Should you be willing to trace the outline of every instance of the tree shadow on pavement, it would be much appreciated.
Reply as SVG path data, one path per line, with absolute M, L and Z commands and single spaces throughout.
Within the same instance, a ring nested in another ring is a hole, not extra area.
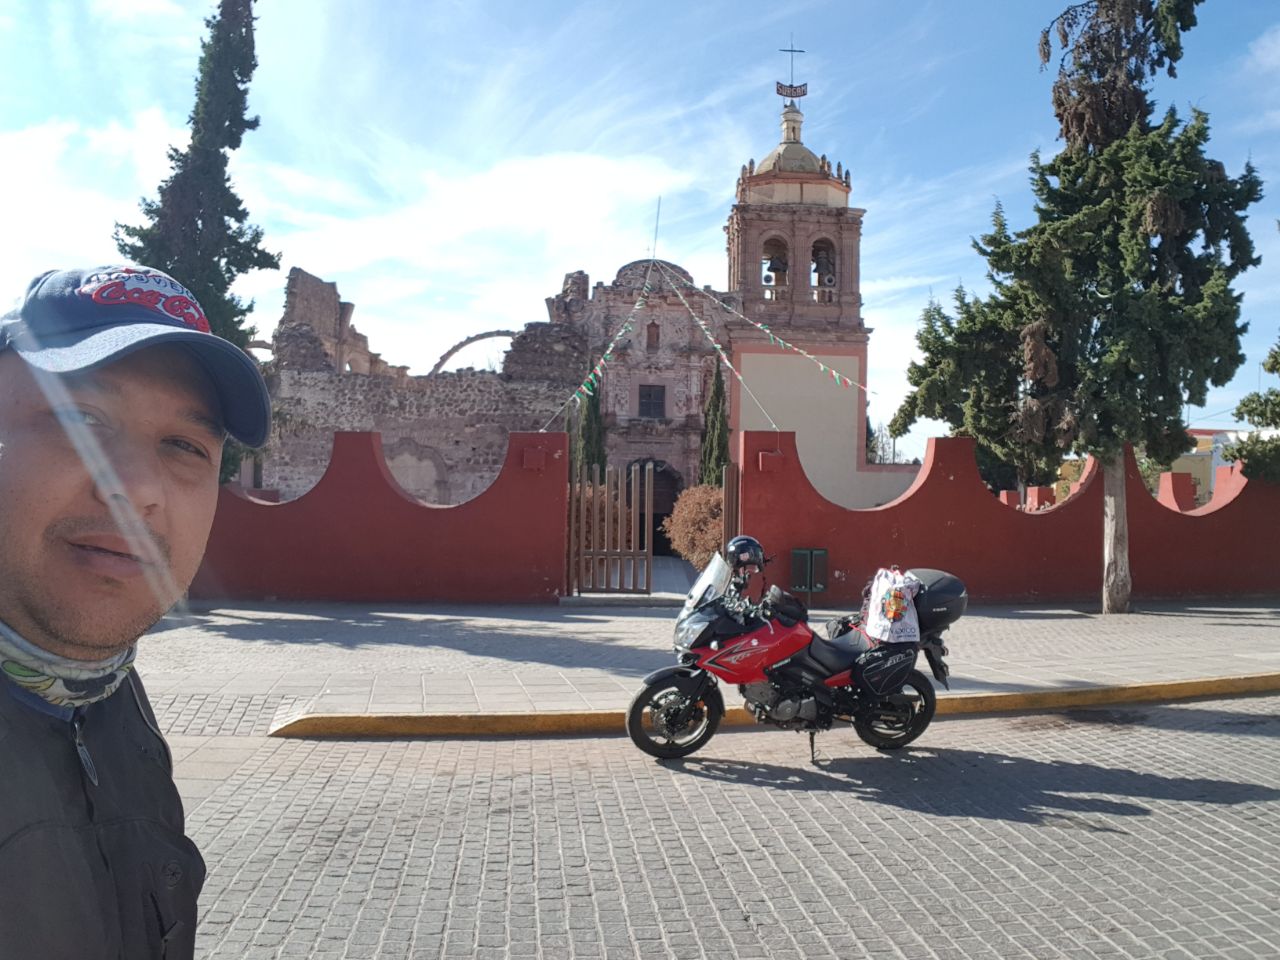
M 1088 724 L 1103 727 L 1121 728 L 1135 726 L 1191 732 L 1221 734 L 1232 736 L 1280 737 L 1280 714 L 1249 713 L 1182 705 L 1158 706 L 1154 705 L 1127 709 L 1105 708 L 1084 708 L 1015 717 L 1009 721 L 1016 729 L 1030 731 L 1065 729 L 1074 724 Z
M 1280 800 L 1280 789 L 1254 784 L 1201 778 L 1173 777 L 1081 762 L 1045 761 L 993 752 L 914 748 L 895 753 L 831 759 L 812 768 L 800 749 L 793 767 L 730 759 L 695 757 L 661 763 L 668 769 L 701 778 L 775 790 L 851 793 L 863 801 L 936 816 L 999 820 L 1102 832 L 1125 833 L 1122 825 L 1109 818 L 1149 816 L 1152 809 L 1138 801 L 1149 800 L 1224 805 Z
M 372 611 L 366 606 L 315 606 L 285 608 L 224 609 L 164 619 L 150 632 L 153 636 L 190 627 L 210 636 L 252 645 L 309 647 L 318 646 L 350 650 L 408 646 L 428 657 L 434 651 L 446 650 L 511 662 L 513 666 L 537 665 L 570 668 L 601 668 L 626 676 L 642 676 L 671 662 L 671 611 L 628 611 L 627 619 L 653 620 L 639 639 L 611 627 L 610 618 L 595 613 L 519 608 L 453 608 L 439 612 L 418 606 L 398 610 L 391 604 Z
M 1095 619 L 1101 616 L 1100 610 L 1086 610 L 1071 608 L 1048 608 L 1042 609 L 1014 607 L 969 607 L 966 612 L 971 619 L 975 616 L 994 620 L 1082 620 Z

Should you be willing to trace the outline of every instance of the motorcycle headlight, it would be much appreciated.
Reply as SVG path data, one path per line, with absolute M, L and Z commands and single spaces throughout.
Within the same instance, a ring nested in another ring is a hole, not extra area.
M 674 642 L 677 647 L 688 650 L 698 639 L 713 619 L 712 615 L 705 613 L 694 613 L 677 622 L 674 632 Z

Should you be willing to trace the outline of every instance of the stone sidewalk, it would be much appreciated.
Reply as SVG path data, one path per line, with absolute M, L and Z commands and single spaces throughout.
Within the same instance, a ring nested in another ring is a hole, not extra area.
M 156 707 L 171 735 L 260 736 L 282 721 L 305 713 L 490 715 L 624 710 L 646 674 L 672 662 L 670 639 L 676 611 L 669 608 L 508 606 L 278 604 L 229 606 L 167 618 L 140 644 L 139 667 Z M 1061 607 L 974 607 L 947 635 L 953 679 L 951 695 L 1063 689 L 1280 673 L 1280 603 L 1145 604 L 1134 614 L 1112 617 Z M 814 623 L 830 614 L 815 611 Z

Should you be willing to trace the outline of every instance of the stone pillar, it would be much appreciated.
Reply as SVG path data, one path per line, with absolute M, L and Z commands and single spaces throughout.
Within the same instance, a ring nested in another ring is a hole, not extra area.
M 1026 510 L 1030 512 L 1041 510 L 1053 505 L 1056 501 L 1054 486 L 1035 486 L 1027 488 Z

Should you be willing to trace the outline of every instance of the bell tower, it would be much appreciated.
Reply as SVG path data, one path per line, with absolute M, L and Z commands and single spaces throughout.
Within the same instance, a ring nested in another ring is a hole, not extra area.
M 843 165 L 814 154 L 801 140 L 803 115 L 796 100 L 807 93 L 807 85 L 778 84 L 778 92 L 786 98 L 781 117 L 782 141 L 757 165 L 753 160 L 743 167 L 736 185 L 736 200 L 726 226 L 730 291 L 739 297 L 745 315 L 761 322 L 815 328 L 837 328 L 851 332 L 862 328 L 859 259 L 863 210 L 849 206 L 850 175 Z
M 850 206 L 851 178 L 848 169 L 812 152 L 803 142 L 800 101 L 807 93 L 807 84 L 794 84 L 777 83 L 777 92 L 783 99 L 780 142 L 757 164 L 753 161 L 742 167 L 726 229 L 730 296 L 741 317 L 726 322 L 734 362 L 749 390 L 730 384 L 730 423 L 732 431 L 775 429 L 795 432 L 798 453 L 809 481 L 825 498 L 851 508 L 873 507 L 897 497 L 910 484 L 915 469 L 866 462 L 866 390 L 869 329 L 863 322 L 860 288 L 860 243 L 864 209 Z M 782 347 L 781 339 L 809 354 Z

